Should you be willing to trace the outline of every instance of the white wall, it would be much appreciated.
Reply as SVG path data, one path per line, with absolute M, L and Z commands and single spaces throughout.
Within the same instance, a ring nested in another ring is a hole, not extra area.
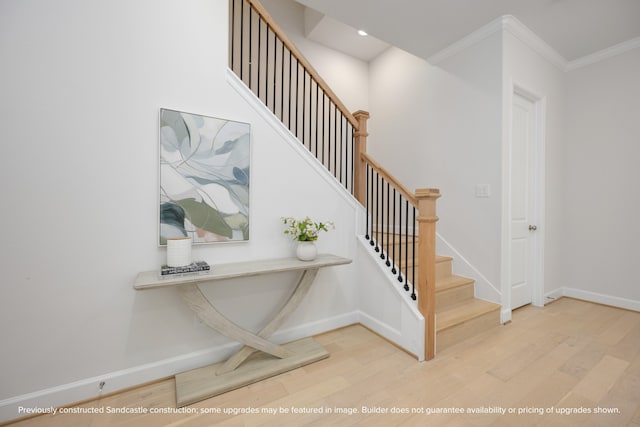
M 93 0 L 4 0 L 0 5 L 0 57 L 4 58 L 0 83 L 0 126 L 4 149 L 0 180 L 2 237 L 0 267 L 3 273 L 0 303 L 0 335 L 2 342 L 2 364 L 0 368 L 0 420 L 17 417 L 16 404 L 59 405 L 96 395 L 99 380 L 106 380 L 105 392 L 140 383 L 223 358 L 230 350 L 228 339 L 195 323 L 195 318 L 173 290 L 134 292 L 132 285 L 137 272 L 158 268 L 166 252 L 157 246 L 158 186 L 158 115 L 161 107 L 248 122 L 252 125 L 251 242 L 194 247 L 194 257 L 215 263 L 292 255 L 293 247 L 282 231 L 281 216 L 292 215 L 334 220 L 339 231 L 327 233 L 319 242 L 320 250 L 350 257 L 355 253 L 355 202 L 343 194 L 296 145 L 248 104 L 238 90 L 227 82 L 227 1 L 115 0 L 108 2 Z M 323 271 L 303 306 L 284 327 L 280 339 L 290 339 L 352 323 L 357 303 L 355 265 Z M 287 290 L 278 283 L 295 279 L 281 274 L 261 281 L 237 281 L 209 286 L 208 292 L 249 326 L 259 325 Z
M 571 294 L 640 310 L 640 289 L 637 277 L 640 231 L 638 212 L 640 208 L 639 173 L 640 145 L 640 87 L 637 80 L 640 73 L 640 49 L 636 49 L 568 73 L 567 134 L 565 153 L 566 158 L 565 207 L 567 217 L 565 238 L 566 284 Z
M 526 31 L 512 22 L 505 29 L 463 49 L 434 66 L 399 49 L 389 49 L 370 64 L 370 92 L 371 112 L 369 149 L 390 171 L 411 188 L 438 186 L 443 195 L 438 202 L 439 235 L 465 258 L 482 278 L 479 297 L 490 297 L 504 291 L 504 275 L 501 271 L 501 193 L 503 184 L 502 145 L 509 136 L 509 111 L 514 85 L 544 99 L 545 110 L 543 212 L 541 229 L 544 245 L 542 294 L 554 297 L 564 295 L 640 310 L 639 291 L 634 281 L 633 258 L 639 253 L 633 246 L 639 235 L 634 215 L 640 200 L 634 186 L 639 177 L 633 162 L 639 158 L 638 105 L 638 49 L 567 73 L 553 53 L 541 54 L 545 50 L 531 40 Z M 474 185 L 480 183 L 491 185 L 491 198 L 479 199 L 473 196 Z
M 307 59 L 350 111 L 363 110 L 367 111 L 369 107 L 368 90 L 368 63 L 324 46 L 306 38 L 304 27 L 304 13 L 305 7 L 293 0 L 262 0 L 262 4 L 269 13 Z
M 433 187 L 440 188 L 442 196 L 438 201 L 438 232 L 487 278 L 486 287 L 498 286 L 500 275 L 501 143 L 501 35 L 496 33 L 434 66 L 421 59 L 395 48 L 388 50 L 370 63 L 370 93 L 371 113 L 369 147 L 373 156 L 410 188 Z M 491 198 L 475 198 L 475 184 L 490 184 Z

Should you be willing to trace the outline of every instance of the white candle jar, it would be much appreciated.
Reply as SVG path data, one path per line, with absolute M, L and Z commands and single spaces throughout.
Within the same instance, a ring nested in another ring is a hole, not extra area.
M 189 265 L 192 263 L 191 256 L 192 239 L 189 237 L 184 237 L 180 238 L 167 238 L 167 266 L 172 267 L 180 267 Z

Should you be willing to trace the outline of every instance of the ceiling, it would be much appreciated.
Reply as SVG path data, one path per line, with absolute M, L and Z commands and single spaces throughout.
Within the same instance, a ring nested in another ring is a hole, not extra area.
M 387 47 L 386 42 L 426 59 L 503 15 L 512 15 L 532 31 L 565 59 L 570 62 L 629 40 L 640 38 L 640 0 L 295 0 L 299 3 L 313 9 L 305 15 L 307 36 L 311 39 L 364 60 L 369 61 Z M 372 48 L 357 47 L 368 44 L 353 29 L 362 29 L 374 37 Z

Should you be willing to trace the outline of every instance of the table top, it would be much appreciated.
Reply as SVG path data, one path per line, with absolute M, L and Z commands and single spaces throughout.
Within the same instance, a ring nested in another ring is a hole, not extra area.
M 133 287 L 137 290 L 142 290 L 220 280 L 254 276 L 264 274 L 303 270 L 347 264 L 353 262 L 349 259 L 330 254 L 321 254 L 311 261 L 301 261 L 296 258 L 282 258 L 250 261 L 212 265 L 210 271 L 177 275 L 161 276 L 157 270 L 142 272 L 137 275 Z

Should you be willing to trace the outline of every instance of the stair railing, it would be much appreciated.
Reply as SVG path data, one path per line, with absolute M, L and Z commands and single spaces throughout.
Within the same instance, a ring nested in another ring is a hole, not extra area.
M 359 123 L 320 76 L 257 0 L 230 0 L 230 43 L 229 58 L 230 68 L 247 86 L 350 193 L 355 194 L 354 176 L 359 175 L 355 172 L 354 141 Z
M 279 27 L 258 0 L 229 0 L 230 38 L 229 60 L 230 68 L 261 101 L 358 201 L 366 207 L 366 237 L 402 285 L 418 303 L 418 308 L 425 318 L 425 357 L 428 361 L 435 356 L 435 224 L 438 219 L 435 213 L 435 201 L 441 195 L 437 189 L 420 189 L 413 194 L 366 153 L 368 112 L 360 111 L 351 114 L 314 68 Z M 417 259 L 418 271 L 414 271 L 414 258 Z M 413 236 L 419 236 L 416 252 L 416 242 Z
M 417 189 L 414 194 L 371 157 L 366 153 L 360 153 L 360 157 L 365 164 L 365 179 L 366 237 L 371 246 L 398 281 L 405 291 L 409 292 L 412 299 L 418 301 L 418 309 L 425 318 L 425 358 L 430 361 L 435 355 L 435 259 L 436 223 L 439 219 L 436 215 L 436 201 L 440 196 L 439 189 Z

